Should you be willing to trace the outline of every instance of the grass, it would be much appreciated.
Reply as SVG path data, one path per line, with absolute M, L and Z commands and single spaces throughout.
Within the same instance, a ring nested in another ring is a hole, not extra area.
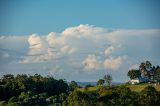
M 117 86 L 125 85 L 125 86 L 130 88 L 132 91 L 139 92 L 141 91 L 146 87 L 150 85 L 156 88 L 157 91 L 160 91 L 160 85 L 156 85 L 155 87 L 155 84 L 151 84 L 146 83 L 142 84 L 133 85 L 129 84 L 121 84 Z M 98 89 L 99 87 L 100 86 L 96 86 L 92 87 L 88 87 L 87 90 L 90 91 L 94 91 Z M 85 89 L 86 88 L 79 88 L 77 89 L 83 92 Z
M 88 87 L 87 90 L 90 91 L 94 91 L 98 89 L 100 87 L 98 86 L 94 86 L 92 87 Z M 86 88 L 79 88 L 77 89 L 83 92 L 85 89 Z
M 156 88 L 157 91 L 160 91 L 160 85 L 156 85 L 155 87 L 155 84 L 140 84 L 136 85 L 127 85 L 127 87 L 128 87 L 133 91 L 140 92 L 141 91 L 146 87 L 150 85 Z

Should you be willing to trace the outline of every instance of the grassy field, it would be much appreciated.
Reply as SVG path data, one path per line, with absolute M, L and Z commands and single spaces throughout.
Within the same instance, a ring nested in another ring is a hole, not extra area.
M 127 85 L 127 87 L 128 87 L 133 91 L 139 92 L 143 90 L 144 88 L 150 85 L 156 88 L 157 91 L 160 91 L 160 85 L 156 85 L 155 87 L 155 84 L 141 84 L 137 85 Z
M 160 91 L 160 85 L 156 85 L 156 86 L 153 84 L 139 84 L 135 85 L 127 84 L 121 84 L 124 85 L 127 87 L 128 87 L 133 91 L 140 92 L 141 91 L 146 87 L 150 85 L 156 88 L 157 91 Z M 98 89 L 99 87 L 100 86 L 96 86 L 92 87 L 88 87 L 87 90 L 90 91 L 94 91 Z M 84 88 L 78 88 L 78 90 L 83 91 L 84 91 Z M 122 85 L 117 85 L 120 86 Z

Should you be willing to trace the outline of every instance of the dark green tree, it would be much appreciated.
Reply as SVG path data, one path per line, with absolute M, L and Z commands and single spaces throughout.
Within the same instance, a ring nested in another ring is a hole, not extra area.
M 104 79 L 100 79 L 97 81 L 97 85 L 104 85 L 105 81 Z
M 136 78 L 141 77 L 141 72 L 140 71 L 135 69 L 130 69 L 132 70 L 129 70 L 127 74 L 130 78 L 131 79 L 132 79 Z
M 69 85 L 69 87 L 70 91 L 71 91 L 75 90 L 78 86 L 77 82 L 75 81 L 71 81 Z
M 154 75 L 154 79 L 158 80 L 159 82 L 160 80 L 160 68 L 157 68 L 155 71 Z

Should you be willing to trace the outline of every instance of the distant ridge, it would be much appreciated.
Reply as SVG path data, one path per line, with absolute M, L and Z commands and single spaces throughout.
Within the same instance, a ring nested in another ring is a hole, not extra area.
M 84 87 L 87 85 L 97 86 L 96 85 L 97 82 L 77 82 L 79 86 Z M 120 82 L 114 82 L 111 84 L 116 85 L 123 84 Z

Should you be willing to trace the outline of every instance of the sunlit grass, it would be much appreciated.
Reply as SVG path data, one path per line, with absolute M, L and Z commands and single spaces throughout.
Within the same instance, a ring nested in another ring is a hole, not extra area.
M 127 87 L 128 87 L 133 91 L 140 92 L 141 91 L 146 87 L 150 85 L 156 88 L 157 91 L 160 91 L 160 85 L 156 85 L 155 87 L 155 84 L 140 84 L 136 85 L 127 85 Z
M 82 91 L 82 92 L 86 90 L 89 91 L 95 91 L 100 87 L 98 86 L 94 86 L 92 87 L 83 88 L 79 88 L 76 90 Z
M 157 91 L 160 91 L 160 85 L 151 84 L 145 83 L 143 84 L 132 85 L 130 84 L 122 84 L 117 86 L 119 86 L 123 85 L 130 88 L 132 90 L 130 91 L 140 92 L 141 91 L 146 87 L 150 85 L 156 88 Z M 76 89 L 81 91 L 82 91 L 82 92 L 86 90 L 89 91 L 95 91 L 101 86 L 93 86 L 95 87 L 81 88 Z

